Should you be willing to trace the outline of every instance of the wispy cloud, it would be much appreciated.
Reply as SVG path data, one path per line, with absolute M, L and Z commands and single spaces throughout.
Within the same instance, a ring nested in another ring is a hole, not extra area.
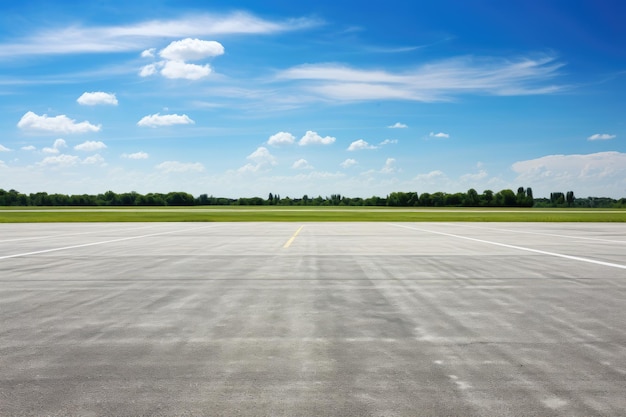
M 394 124 L 386 127 L 394 129 L 404 128 L 408 128 L 408 126 L 406 124 L 398 122 L 397 122 Z
M 391 144 L 397 144 L 398 142 L 398 140 L 394 139 L 384 139 L 379 145 L 379 146 L 383 146 Z
M 429 136 L 430 138 L 445 139 L 449 138 L 450 136 L 449 134 L 441 132 L 438 133 L 430 132 Z
M 129 159 L 137 160 L 142 159 L 147 159 L 149 158 L 149 154 L 145 152 L 139 151 L 141 152 L 131 153 L 132 154 L 123 153 L 121 156 L 122 158 Z
M 538 58 L 524 58 L 512 59 L 461 57 L 425 64 L 411 70 L 398 72 L 378 69 L 361 69 L 333 63 L 300 65 L 288 69 L 278 74 L 279 79 L 301 82 L 300 87 L 321 98 L 330 100 L 355 101 L 388 99 L 421 101 L 425 102 L 448 101 L 460 95 L 471 93 L 507 96 L 518 95 L 547 94 L 562 90 L 565 86 L 548 83 L 559 74 L 558 70 L 564 65 L 551 56 L 543 56 Z
M 10 149 L 0 144 L 0 152 L 9 152 L 10 150 Z
M 152 47 L 155 40 L 180 38 L 193 36 L 245 34 L 249 35 L 270 34 L 305 29 L 317 26 L 323 23 L 320 19 L 299 18 L 276 21 L 268 20 L 245 12 L 236 12 L 228 14 L 204 14 L 193 16 L 185 16 L 172 19 L 143 21 L 127 25 L 86 27 L 78 25 L 67 27 L 56 27 L 35 32 L 31 36 L 0 44 L 0 57 L 9 57 L 33 55 L 119 52 L 140 50 Z
M 603 133 L 604 134 L 596 134 L 592 135 L 587 138 L 589 141 L 604 140 L 608 140 L 616 138 L 616 135 Z
M 204 166 L 200 163 L 185 163 L 177 161 L 166 161 L 157 165 L 155 168 L 164 173 L 172 173 L 195 172 L 200 172 L 204 171 Z

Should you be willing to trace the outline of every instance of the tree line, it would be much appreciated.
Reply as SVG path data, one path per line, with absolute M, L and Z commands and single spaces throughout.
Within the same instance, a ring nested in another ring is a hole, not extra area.
M 481 193 L 472 188 L 465 192 L 450 193 L 440 192 L 429 193 L 405 192 L 392 192 L 385 197 L 373 196 L 368 198 L 350 197 L 334 194 L 324 197 L 310 197 L 306 194 L 299 198 L 282 197 L 278 194 L 270 193 L 267 198 L 256 197 L 244 198 L 226 198 L 203 194 L 196 197 L 186 192 L 153 193 L 141 194 L 136 192 L 118 193 L 111 191 L 96 195 L 84 194 L 50 194 L 43 192 L 24 194 L 12 189 L 8 191 L 0 189 L 0 206 L 206 206 L 213 205 L 226 206 L 230 205 L 257 206 L 269 205 L 280 206 L 379 206 L 402 207 L 573 207 L 626 207 L 626 197 L 619 200 L 590 197 L 583 199 L 575 198 L 572 190 L 566 193 L 558 192 L 552 193 L 550 199 L 543 198 L 535 199 L 531 188 L 518 187 L 517 192 L 507 189 L 496 192 L 487 189 Z

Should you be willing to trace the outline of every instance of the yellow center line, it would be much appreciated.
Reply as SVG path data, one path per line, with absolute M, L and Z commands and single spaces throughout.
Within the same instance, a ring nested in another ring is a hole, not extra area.
M 298 235 L 303 228 L 305 226 L 301 225 L 303 226 L 300 226 L 290 239 L 284 244 L 283 248 L 287 248 L 290 247 L 290 246 L 294 240 Z

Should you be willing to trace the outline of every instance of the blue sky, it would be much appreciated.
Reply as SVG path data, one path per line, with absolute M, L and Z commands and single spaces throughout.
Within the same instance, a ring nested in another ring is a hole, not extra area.
M 113 1 L 57 2 L 1 2 L 0 25 L 0 188 L 31 192 L 89 193 L 137 191 L 141 193 L 178 191 L 229 197 L 280 195 L 293 197 L 340 194 L 352 197 L 384 196 L 393 191 L 444 192 L 531 187 L 536 197 L 547 196 L 553 191 L 574 191 L 576 196 L 626 197 L 626 28 L 626 3 L 620 0 L 464 1 L 376 1 L 366 3 L 354 1 Z

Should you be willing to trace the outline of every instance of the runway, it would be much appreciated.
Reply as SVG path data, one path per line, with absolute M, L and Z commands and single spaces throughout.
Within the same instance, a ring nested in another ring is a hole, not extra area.
M 626 414 L 626 223 L 55 223 L 51 224 L 0 224 L 0 415 L 15 416 L 265 416 L 602 416 Z

